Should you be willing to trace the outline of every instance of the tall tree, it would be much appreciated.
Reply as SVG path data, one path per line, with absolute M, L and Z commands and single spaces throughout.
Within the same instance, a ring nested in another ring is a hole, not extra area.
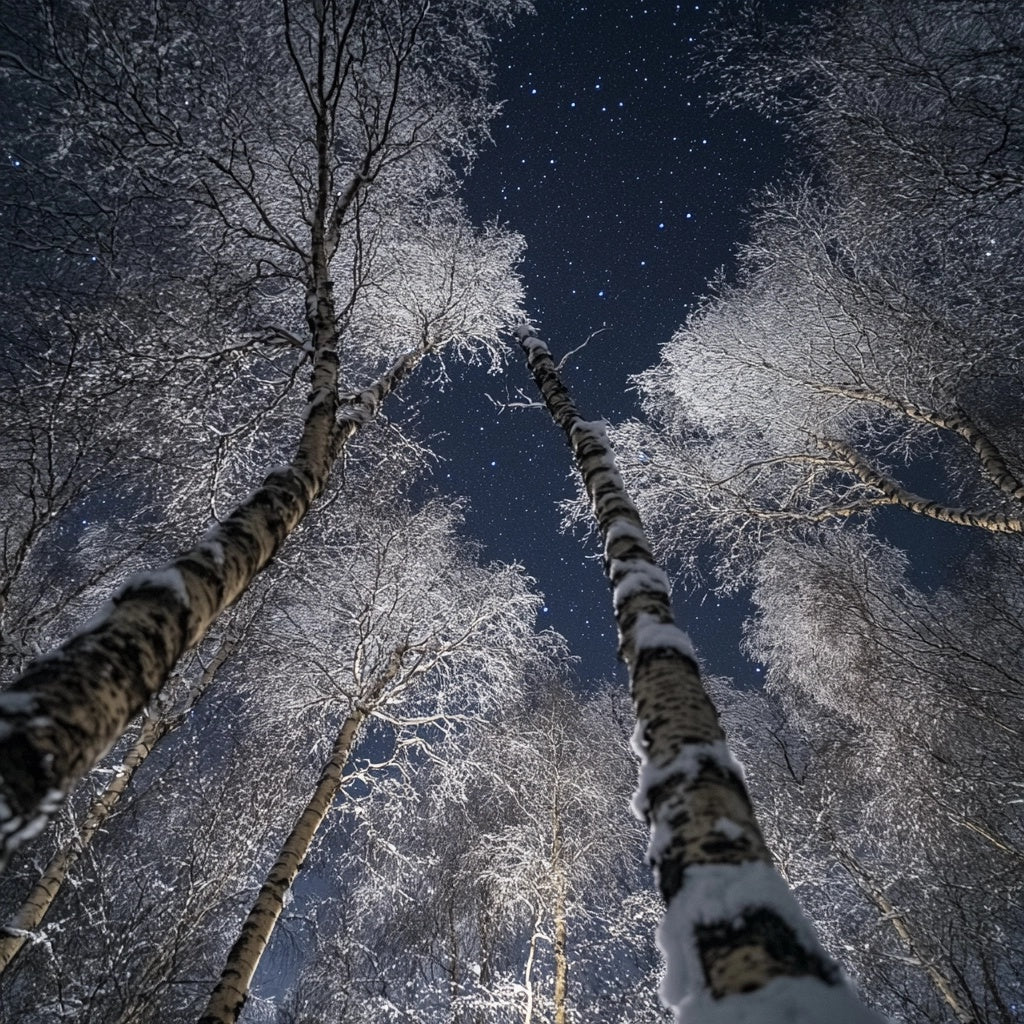
M 457 536 L 458 512 L 435 499 L 416 511 L 398 500 L 363 519 L 348 537 L 330 512 L 317 523 L 318 541 L 301 563 L 302 595 L 284 605 L 269 628 L 280 637 L 283 656 L 272 659 L 275 672 L 290 679 L 268 680 L 266 660 L 261 659 L 260 687 L 275 681 L 285 703 L 320 716 L 328 753 L 314 790 L 273 863 L 227 959 L 202 1021 L 235 1021 L 239 1015 L 257 967 L 298 872 L 305 861 L 343 783 L 343 772 L 365 724 L 378 718 L 394 731 L 398 749 L 423 749 L 454 724 L 517 691 L 526 665 L 538 669 L 553 648 L 551 637 L 533 632 L 539 601 L 519 567 L 479 566 L 472 548 Z
M 910 1019 L 1001 1019 L 1016 996 L 1003 957 L 1015 957 L 1020 927 L 1012 900 L 965 897 L 965 890 L 1001 893 L 1016 869 L 1020 825 L 1005 816 L 1018 766 L 1010 709 L 1019 705 L 1020 660 L 1013 650 L 1022 588 L 1016 578 L 1024 499 L 1020 412 L 1020 162 L 1024 133 L 1018 87 L 1003 87 L 1024 41 L 1024 18 L 1004 5 L 950 2 L 934 6 L 849 0 L 779 27 L 742 10 L 726 24 L 714 67 L 723 93 L 786 122 L 811 176 L 764 194 L 734 284 L 721 281 L 664 349 L 660 363 L 637 377 L 648 420 L 616 428 L 631 485 L 663 551 L 698 569 L 714 537 L 713 570 L 722 588 L 751 587 L 757 612 L 747 623 L 749 650 L 762 662 L 787 718 L 783 753 L 754 695 L 741 738 L 774 849 L 794 858 L 792 874 L 833 951 L 845 949 L 875 1003 Z M 938 567 L 918 557 L 925 544 L 942 554 Z M 788 802 L 773 792 L 772 777 L 786 780 Z
M 681 1019 L 719 1021 L 739 1013 L 750 1019 L 815 1020 L 825 1006 L 848 1021 L 878 1019 L 860 1004 L 835 963 L 825 954 L 788 888 L 775 872 L 738 765 L 729 753 L 714 705 L 702 683 L 692 643 L 674 623 L 667 577 L 654 560 L 638 512 L 623 484 L 603 422 L 584 421 L 564 386 L 548 349 L 528 324 L 516 329 L 532 375 L 551 416 L 565 434 L 589 498 L 603 547 L 605 573 L 612 588 L 620 653 L 629 670 L 637 728 L 633 739 L 642 764 L 635 804 L 652 829 L 648 856 L 667 909 L 658 935 L 667 961 L 662 996 Z
M 574 1018 L 621 1023 L 665 1019 L 654 994 L 660 966 L 652 934 L 656 912 L 642 868 L 643 830 L 629 814 L 628 795 L 634 779 L 620 694 L 603 685 L 584 697 L 548 674 L 536 673 L 524 693 L 507 693 L 489 717 L 476 717 L 434 749 L 412 778 L 383 780 L 383 791 L 362 805 L 360 843 L 347 853 L 344 890 L 336 900 L 352 908 L 343 936 L 333 935 L 327 915 L 320 917 L 320 949 L 313 952 L 293 997 L 304 1013 L 330 1015 L 332 1006 L 351 1001 L 339 1020 L 394 1019 L 519 1022 Z M 347 965 L 343 978 L 335 970 L 339 958 Z
M 95 198 L 110 194 L 118 201 L 86 211 L 107 228 L 113 213 L 172 209 L 183 211 L 170 223 L 185 236 L 159 260 L 151 250 L 112 296 L 141 291 L 151 269 L 158 278 L 156 310 L 212 292 L 212 313 L 199 321 L 241 339 L 213 345 L 209 362 L 222 365 L 244 349 L 252 373 L 238 373 L 237 401 L 248 401 L 249 379 L 259 388 L 262 353 L 287 348 L 292 382 L 308 359 L 310 390 L 305 408 L 285 427 L 252 435 L 256 452 L 278 460 L 291 444 L 290 459 L 183 554 L 159 569 L 131 579 L 93 620 L 52 654 L 30 667 L 1 699 L 3 848 L 7 849 L 37 832 L 56 803 L 160 688 L 179 656 L 200 640 L 221 610 L 240 596 L 322 491 L 337 454 L 424 356 L 447 347 L 468 354 L 499 351 L 496 331 L 514 313 L 520 290 L 510 272 L 519 244 L 497 230 L 474 234 L 457 204 L 445 198 L 454 179 L 445 160 L 470 156 L 491 108 L 480 97 L 487 81 L 485 24 L 513 7 L 498 0 L 469 5 L 403 0 L 385 4 L 329 2 L 242 12 L 227 1 L 183 9 L 170 3 L 143 17 L 118 2 L 71 9 L 41 8 L 35 34 L 14 33 L 35 43 L 13 62 L 51 106 L 33 145 L 50 148 L 51 168 L 91 167 L 83 176 Z M 343 338 L 355 354 L 352 397 L 342 400 L 338 355 Z M 125 154 L 131 191 L 110 190 L 107 161 Z M 159 320 L 179 343 L 192 340 L 193 316 Z M 61 146 L 61 119 L 83 131 L 70 152 Z M 269 427 L 280 417 L 273 408 L 255 423 Z M 138 248 L 119 236 L 117 243 L 133 256 Z M 164 360 L 181 372 L 188 357 Z M 186 281 L 178 290 L 171 285 L 180 268 Z M 110 270 L 120 269 L 115 247 Z

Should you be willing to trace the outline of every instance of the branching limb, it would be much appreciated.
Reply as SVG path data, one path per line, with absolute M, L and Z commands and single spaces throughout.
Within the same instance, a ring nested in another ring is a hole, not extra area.
M 957 525 L 973 527 L 996 533 L 1024 533 L 1024 519 L 999 513 L 989 513 L 947 506 L 912 493 L 868 464 L 849 444 L 825 439 L 821 444 L 845 462 L 849 469 L 861 482 L 885 495 L 889 502 L 926 517 Z
M 565 354 L 556 366 L 556 371 L 561 372 L 569 362 L 572 356 L 583 350 L 593 338 L 610 329 L 607 325 L 594 331 L 578 346 Z
M 1024 502 L 1024 483 L 1011 470 L 998 446 L 963 412 L 943 413 L 918 404 L 905 401 L 867 389 L 824 386 L 814 386 L 818 391 L 874 404 L 899 413 L 914 421 L 924 423 L 956 434 L 969 444 L 978 456 L 983 472 L 1001 491 L 1017 501 Z

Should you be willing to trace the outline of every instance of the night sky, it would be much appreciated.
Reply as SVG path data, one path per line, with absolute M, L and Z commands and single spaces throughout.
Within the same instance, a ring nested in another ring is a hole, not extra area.
M 495 144 L 480 157 L 465 191 L 477 222 L 495 218 L 524 235 L 528 246 L 523 271 L 530 311 L 556 359 L 603 327 L 563 374 L 584 417 L 616 421 L 639 413 L 628 377 L 652 364 L 718 267 L 730 267 L 734 246 L 744 238 L 745 211 L 754 192 L 782 174 L 786 150 L 780 129 L 749 113 L 713 112 L 705 98 L 708 83 L 695 81 L 697 40 L 714 22 L 706 4 L 610 2 L 571 5 L 541 0 L 536 16 L 525 17 L 496 41 L 497 94 L 506 104 L 493 129 Z M 434 444 L 444 461 L 434 473 L 437 483 L 469 498 L 468 530 L 485 541 L 488 557 L 525 564 L 547 598 L 545 621 L 570 639 L 583 679 L 606 678 L 615 671 L 615 638 L 609 591 L 601 572 L 596 539 L 560 534 L 558 501 L 574 493 L 570 452 L 545 410 L 496 408 L 493 400 L 518 402 L 517 388 L 536 398 L 524 364 L 516 357 L 502 377 L 452 369 L 453 385 L 431 401 L 425 425 L 446 434 Z M 757 671 L 737 654 L 742 608 L 709 598 L 703 603 L 676 601 L 679 621 L 692 634 L 706 667 L 753 683 Z

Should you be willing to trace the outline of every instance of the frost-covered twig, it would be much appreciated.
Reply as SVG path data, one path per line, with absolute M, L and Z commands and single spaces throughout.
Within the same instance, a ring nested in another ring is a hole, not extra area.
M 586 347 L 593 338 L 609 329 L 607 325 L 594 331 L 578 346 L 565 354 L 556 366 L 556 370 L 560 372 L 565 368 L 571 358 Z
M 655 562 L 637 512 L 619 474 L 603 422 L 584 421 L 562 383 L 548 349 L 528 324 L 516 332 L 547 408 L 569 441 L 603 539 L 605 571 L 611 585 L 621 654 L 628 667 L 637 722 L 634 738 L 642 769 L 634 806 L 652 828 L 648 854 L 667 908 L 658 936 L 668 966 L 661 994 L 680 1022 L 691 1024 L 790 1024 L 876 1022 L 880 1019 L 861 1005 L 836 964 L 824 953 L 791 893 L 773 867 L 742 779 L 742 771 L 728 751 L 714 706 L 703 687 L 690 639 L 674 624 L 667 577 Z

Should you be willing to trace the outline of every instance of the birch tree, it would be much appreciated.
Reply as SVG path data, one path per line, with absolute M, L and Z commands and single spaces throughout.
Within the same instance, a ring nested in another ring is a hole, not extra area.
M 604 962 L 592 949 L 600 936 L 621 928 L 628 934 L 631 924 L 622 917 L 623 904 L 635 910 L 643 906 L 636 890 L 643 836 L 626 816 L 633 779 L 622 716 L 615 713 L 614 695 L 605 687 L 585 701 L 555 679 L 534 696 L 528 712 L 506 716 L 481 730 L 459 762 L 478 776 L 470 783 L 478 792 L 468 806 L 497 804 L 497 820 L 476 823 L 476 849 L 470 856 L 478 878 L 493 894 L 493 898 L 526 924 L 525 958 L 519 966 L 522 996 L 521 1018 L 524 1024 L 549 1018 L 559 1024 L 579 1018 L 611 1021 L 626 992 L 631 994 L 626 1020 L 640 1020 L 644 1002 L 634 994 L 646 981 L 653 1006 L 655 950 L 648 942 L 648 962 L 630 970 L 629 954 L 610 941 L 602 951 L 610 958 Z M 652 914 L 637 924 L 653 924 Z
M 744 554 L 777 533 L 852 519 L 878 518 L 889 508 L 985 532 L 1021 533 L 1020 340 L 1021 193 L 1018 174 L 1024 127 L 1012 64 L 1024 32 L 1018 13 L 997 5 L 952 2 L 936 8 L 855 0 L 783 29 L 740 17 L 723 34 L 714 68 L 726 98 L 751 103 L 789 124 L 798 150 L 813 167 L 814 180 L 771 190 L 760 200 L 750 241 L 740 248 L 737 281 L 718 283 L 663 351 L 661 363 L 636 377 L 648 423 L 623 426 L 616 435 L 628 450 L 631 481 L 654 531 L 688 558 L 697 523 L 710 526 L 734 558 L 724 575 L 738 572 Z
M 172 272 L 155 291 L 158 312 L 215 284 L 213 312 L 198 323 L 219 327 L 209 350 L 194 360 L 193 318 L 162 317 L 158 340 L 177 339 L 165 366 L 225 369 L 237 383 L 234 402 L 247 403 L 250 383 L 259 391 L 267 354 L 280 353 L 278 398 L 266 412 L 248 418 L 241 468 L 259 459 L 288 459 L 179 557 L 128 582 L 89 624 L 19 678 L 3 699 L 3 835 L 6 849 L 36 833 L 73 781 L 89 768 L 160 688 L 180 654 L 199 641 L 221 610 L 240 596 L 323 490 L 331 466 L 350 438 L 378 413 L 381 403 L 424 356 L 441 351 L 499 354 L 496 329 L 515 312 L 519 287 L 509 273 L 519 245 L 500 231 L 472 232 L 456 202 L 444 199 L 453 179 L 445 160 L 470 155 L 490 109 L 480 97 L 487 81 L 484 26 L 510 9 L 502 2 L 462 5 L 328 3 L 241 12 L 228 3 L 189 7 L 159 6 L 150 18 L 116 4 L 61 10 L 44 6 L 32 45 L 12 63 L 49 102 L 51 116 L 32 143 L 51 150 L 58 172 L 85 162 L 97 172 L 87 179 L 92 196 L 106 196 L 110 156 L 126 154 L 130 182 L 140 188 L 139 208 L 183 211 L 167 225 L 179 234 L 162 264 L 152 249 L 134 271 Z M 338 383 L 341 343 L 352 352 L 348 399 Z M 84 140 L 62 150 L 60 121 L 82 128 Z M 308 374 L 306 410 L 299 410 L 293 382 Z M 123 245 L 133 258 L 137 251 L 121 236 L 108 256 L 113 273 Z M 98 225 L 109 227 L 115 204 L 99 206 Z M 214 446 L 219 453 L 226 433 L 212 414 Z M 170 284 L 178 267 L 188 268 L 178 292 Z M 130 291 L 145 279 L 125 277 Z
M 457 512 L 435 499 L 416 511 L 396 502 L 357 522 L 353 535 L 346 536 L 332 515 L 320 522 L 313 557 L 302 560 L 302 598 L 284 605 L 272 630 L 285 636 L 275 670 L 292 677 L 277 684 L 283 701 L 308 716 L 312 710 L 324 721 L 324 743 L 329 751 L 317 785 L 275 860 L 231 950 L 202 1021 L 236 1021 L 286 897 L 341 787 L 345 766 L 367 722 L 378 720 L 394 733 L 399 748 L 418 750 L 447 729 L 516 692 L 525 666 L 542 664 L 553 643 L 532 631 L 540 603 L 519 567 L 477 566 L 472 548 L 456 536 Z M 261 659 L 261 687 L 268 684 L 266 660 Z M 295 678 L 296 665 L 306 666 L 300 678 Z
M 562 382 L 547 347 L 527 323 L 516 332 L 543 401 L 568 440 L 602 540 L 604 572 L 612 588 L 620 654 L 628 667 L 637 726 L 633 739 L 642 763 L 635 805 L 652 829 L 648 856 L 667 909 L 658 936 L 667 961 L 662 997 L 680 1020 L 721 1021 L 742 1013 L 748 1020 L 815 1020 L 825 1007 L 845 1021 L 878 1019 L 861 1005 L 836 964 L 823 952 L 791 893 L 774 870 L 739 768 L 730 755 L 714 706 L 703 685 L 692 643 L 674 623 L 667 577 L 654 560 L 638 514 L 619 474 L 603 422 L 584 421 Z
M 533 1021 L 555 1019 L 633 1022 L 663 1019 L 654 993 L 660 966 L 653 938 L 654 906 L 641 871 L 643 832 L 627 808 L 633 776 L 619 696 L 603 686 L 582 697 L 548 674 L 536 674 L 524 694 L 509 693 L 489 717 L 475 717 L 420 765 L 408 788 L 394 779 L 362 807 L 359 845 L 350 850 L 344 884 L 334 901 L 352 908 L 343 935 L 333 934 L 328 914 L 319 918 L 319 939 L 293 997 L 296 1015 L 335 1014 L 339 1020 Z

